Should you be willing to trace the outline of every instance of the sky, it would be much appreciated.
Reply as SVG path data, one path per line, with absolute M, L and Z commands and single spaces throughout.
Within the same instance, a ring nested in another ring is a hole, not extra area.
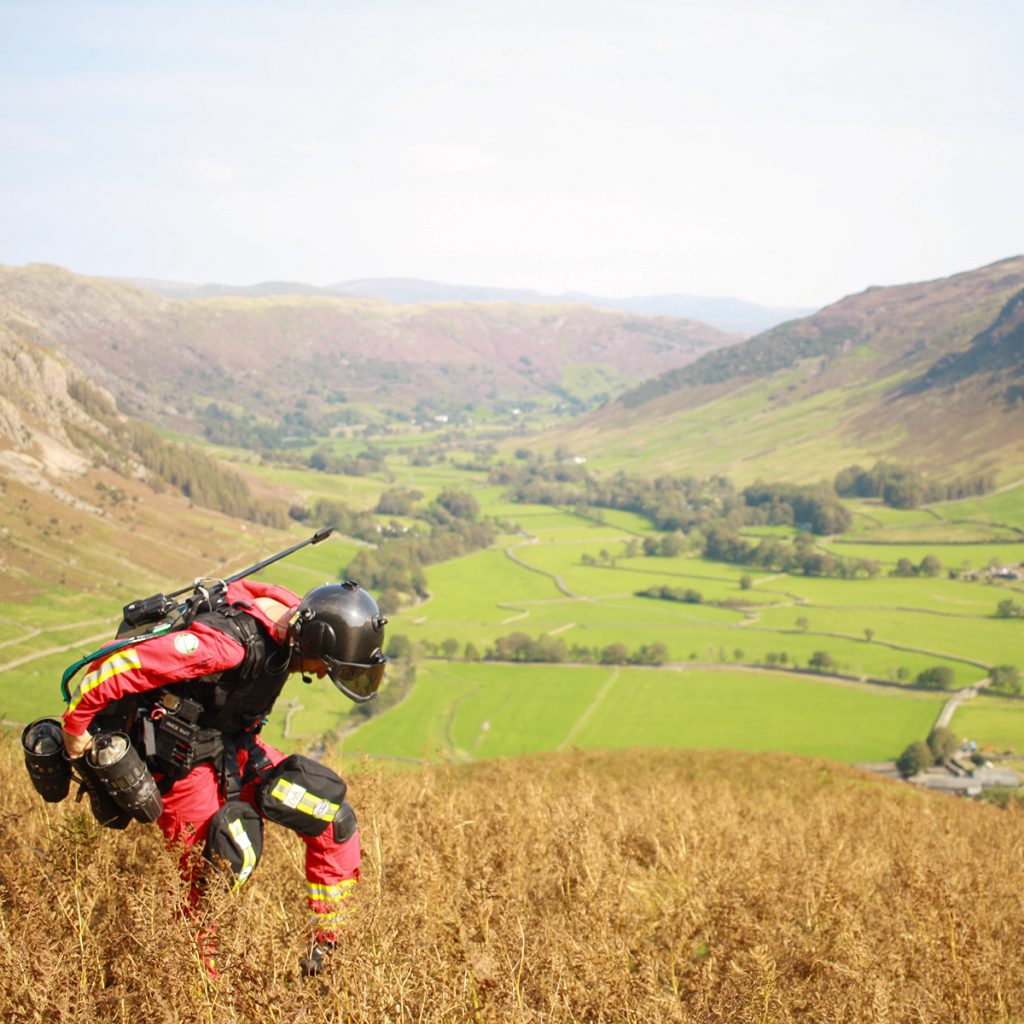
M 84 274 L 191 282 L 299 281 L 323 286 L 357 278 L 410 277 L 453 283 L 618 297 L 663 294 L 730 296 L 774 306 L 818 307 L 867 287 L 942 277 L 1024 252 L 1024 5 L 1016 0 L 837 2 L 830 0 L 473 0 L 292 0 L 288 2 L 0 0 L 0 264 L 54 263 Z

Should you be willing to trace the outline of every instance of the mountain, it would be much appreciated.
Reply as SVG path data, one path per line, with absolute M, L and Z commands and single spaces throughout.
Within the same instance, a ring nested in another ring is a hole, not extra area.
M 179 429 L 199 432 L 204 422 L 262 424 L 294 434 L 326 433 L 334 424 L 369 414 L 411 416 L 419 403 L 427 411 L 561 407 L 582 410 L 650 376 L 678 366 L 738 339 L 699 322 L 578 306 L 454 303 L 399 307 L 381 301 L 316 295 L 174 299 L 128 283 L 80 276 L 55 266 L 32 265 L 21 268 L 0 267 L 0 321 L 19 337 L 59 350 L 115 395 L 122 410 Z
M 105 607 L 134 590 L 179 577 L 184 553 L 205 565 L 242 564 L 250 554 L 279 547 L 280 531 L 239 521 L 223 512 L 285 525 L 285 510 L 258 504 L 240 478 L 200 452 L 186 450 L 159 437 L 154 430 L 117 412 L 113 396 L 53 351 L 20 338 L 0 322 L 0 534 L 3 538 L 0 577 L 4 602 L 21 602 L 43 592 L 62 595 L 100 591 Z M 11 310 L 0 305 L 0 316 L 13 321 Z
M 600 455 L 607 461 L 640 463 L 652 471 L 681 466 L 747 480 L 760 476 L 808 481 L 829 477 L 839 468 L 860 461 L 883 458 L 930 467 L 945 475 L 963 471 L 1024 469 L 1024 255 L 944 279 L 866 291 L 846 298 L 811 316 L 783 324 L 735 346 L 717 351 L 641 384 L 549 440 L 583 455 Z
M 646 316 L 675 317 L 697 320 L 727 332 L 747 335 L 759 332 L 785 321 L 814 312 L 808 308 L 764 306 L 733 298 L 702 297 L 679 294 L 609 298 L 578 292 L 547 294 L 532 290 L 456 285 L 411 278 L 370 278 L 342 282 L 323 288 L 293 282 L 265 282 L 248 286 L 212 284 L 197 285 L 137 279 L 130 282 L 172 298 L 187 299 L 233 296 L 250 298 L 292 295 L 316 295 L 326 297 L 355 297 L 379 299 L 398 305 L 463 302 L 492 303 L 516 303 L 547 306 L 562 305 L 582 305 L 632 312 Z
M 701 321 L 725 331 L 742 334 L 757 333 L 777 324 L 813 312 L 805 308 L 764 306 L 733 298 L 702 297 L 678 294 L 620 297 L 601 297 L 581 292 L 548 295 L 530 290 L 516 290 L 453 285 L 407 278 L 383 278 L 342 282 L 332 286 L 331 290 L 357 296 L 380 298 L 398 304 L 458 301 L 485 302 L 511 302 L 548 305 L 575 304 L 629 311 L 647 316 L 679 317 Z

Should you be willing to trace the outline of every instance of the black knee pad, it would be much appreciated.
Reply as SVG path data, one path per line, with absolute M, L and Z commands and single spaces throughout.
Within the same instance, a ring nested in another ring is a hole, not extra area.
M 350 839 L 357 831 L 357 820 L 354 810 L 348 802 L 344 800 L 333 820 L 333 837 L 336 843 L 342 843 Z
M 263 822 L 257 810 L 247 803 L 230 799 L 210 820 L 203 857 L 214 864 L 227 867 L 235 879 L 232 889 L 236 889 L 246 881 L 256 866 L 261 856 L 263 837 Z
M 316 761 L 301 755 L 292 755 L 277 765 L 257 790 L 257 806 L 267 818 L 303 835 L 314 837 L 321 835 L 340 815 L 345 804 L 346 784 L 337 773 Z

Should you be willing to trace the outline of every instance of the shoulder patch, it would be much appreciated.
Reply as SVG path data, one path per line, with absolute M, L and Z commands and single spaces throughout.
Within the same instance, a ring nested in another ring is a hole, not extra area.
M 195 634 L 188 632 L 184 632 L 175 636 L 174 642 L 174 646 L 177 651 L 182 654 L 192 654 L 199 648 L 199 638 Z

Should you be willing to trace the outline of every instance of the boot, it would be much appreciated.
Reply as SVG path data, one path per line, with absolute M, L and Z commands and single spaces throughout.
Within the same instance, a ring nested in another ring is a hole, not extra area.
M 323 973 L 327 970 L 330 957 L 334 950 L 336 945 L 333 938 L 318 936 L 312 941 L 308 955 L 300 957 L 300 969 L 303 977 L 316 977 Z

